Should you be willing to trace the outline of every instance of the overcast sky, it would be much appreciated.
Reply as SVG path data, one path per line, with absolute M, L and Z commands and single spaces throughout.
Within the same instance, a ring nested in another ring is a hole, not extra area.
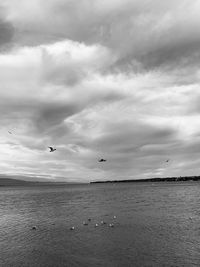
M 84 181 L 115 179 L 125 179 L 193 175 L 200 175 L 200 92 L 199 88 L 200 74 L 199 66 L 200 58 L 200 0 L 170 0 L 166 1 L 156 0 L 111 0 L 107 1 L 97 0 L 0 0 L 0 170 L 0 174 L 19 175 L 35 178 L 41 177 L 67 181 Z M 57 150 L 53 153 L 49 153 L 48 146 L 54 146 Z M 105 158 L 108 162 L 98 163 L 99 158 Z

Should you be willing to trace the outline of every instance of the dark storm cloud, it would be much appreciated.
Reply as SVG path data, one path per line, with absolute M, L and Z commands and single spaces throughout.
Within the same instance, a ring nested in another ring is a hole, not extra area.
M 68 117 L 72 116 L 74 114 L 78 113 L 81 109 L 82 108 L 76 105 L 77 104 L 65 103 L 46 103 L 43 108 L 41 105 L 39 112 L 36 113 L 36 124 L 39 129 L 47 130 L 50 128 L 48 127 L 59 125 L 62 121 Z
M 29 134 L 33 133 L 38 135 L 40 133 L 45 133 L 52 134 L 56 131 L 60 132 L 60 136 L 62 131 L 62 130 L 66 131 L 66 125 L 62 127 L 62 123 L 68 118 L 74 115 L 79 113 L 85 109 L 91 108 L 97 104 L 104 103 L 112 103 L 122 99 L 121 94 L 109 92 L 107 94 L 106 92 L 102 94 L 101 93 L 79 101 L 51 101 L 42 101 L 38 99 L 26 98 L 22 99 L 10 100 L 10 98 L 1 98 L 1 105 L 0 109 L 1 113 L 1 118 L 0 120 L 2 124 L 7 123 L 7 119 L 14 120 L 21 120 L 28 125 L 29 129 Z
M 127 121 L 121 122 L 117 121 L 116 124 L 112 122 L 104 128 L 101 136 L 92 140 L 85 140 L 84 146 L 92 150 L 92 154 L 89 155 L 88 159 L 84 158 L 84 163 L 91 169 L 101 169 L 105 170 L 109 172 L 114 172 L 118 169 L 118 173 L 122 173 L 131 172 L 131 170 L 140 168 L 144 170 L 146 165 L 149 167 L 150 164 L 154 163 L 153 166 L 156 166 L 157 163 L 164 161 L 167 156 L 167 154 L 170 150 L 166 144 L 170 144 L 174 142 L 174 138 L 177 134 L 171 127 L 164 129 L 139 122 L 135 122 Z M 99 164 L 97 161 L 99 155 L 108 159 L 107 164 L 99 166 Z M 152 154 L 146 147 L 160 146 L 159 150 L 151 149 Z M 93 159 L 96 158 L 96 161 Z
M 8 45 L 12 43 L 15 32 L 13 25 L 9 22 L 5 20 L 4 16 L 2 14 L 1 5 L 0 8 L 0 53 L 3 49 L 4 51 Z
M 111 151 L 121 153 L 127 152 L 126 149 L 130 150 L 131 145 L 133 149 L 132 152 L 137 151 L 141 147 L 148 144 L 152 144 L 156 143 L 157 144 L 162 143 L 164 144 L 169 141 L 169 142 L 173 139 L 175 135 L 175 131 L 169 127 L 165 129 L 156 127 L 153 127 L 150 125 L 135 121 L 126 121 L 120 122 L 118 120 L 116 124 L 110 122 L 104 130 L 104 134 L 98 139 L 94 140 L 95 146 L 99 147 L 105 151 L 109 152 Z
M 40 43 L 46 42 L 45 37 L 48 43 L 50 36 L 54 41 L 66 38 L 88 44 L 94 44 L 99 43 L 113 50 L 118 56 L 118 62 L 114 64 L 114 68 L 128 68 L 132 67 L 134 71 L 138 68 L 149 69 L 165 65 L 171 65 L 174 67 L 178 64 L 184 64 L 185 61 L 192 64 L 190 58 L 195 58 L 195 54 L 199 54 L 199 17 L 197 11 L 199 7 L 199 1 L 189 2 L 191 1 L 168 1 L 161 5 L 159 1 L 128 1 L 110 1 L 106 3 L 97 0 L 92 3 L 88 0 L 80 2 L 74 1 L 59 0 L 46 2 L 38 1 L 29 4 L 22 0 L 21 8 L 15 9 L 16 1 L 5 4 L 7 12 L 13 14 L 8 17 L 16 26 L 21 33 L 20 37 L 22 41 L 31 43 L 36 41 Z M 25 11 L 31 10 L 28 17 Z M 37 13 L 37 21 L 34 19 Z M 53 20 L 49 19 L 53 16 Z
M 4 45 L 10 42 L 11 42 L 12 38 L 13 38 L 14 30 L 13 26 L 9 23 L 4 21 L 0 18 L 0 46 Z
M 94 147 L 99 153 L 107 156 L 109 160 L 109 164 L 105 168 L 113 171 L 119 168 L 119 172 L 123 172 L 126 170 L 130 171 L 130 169 L 139 168 L 144 168 L 144 161 L 149 165 L 152 159 L 156 156 L 156 162 L 160 162 L 159 158 L 165 158 L 167 153 L 167 149 L 166 144 L 172 142 L 175 135 L 176 134 L 173 129 L 168 128 L 164 129 L 138 123 L 133 123 L 131 127 L 131 122 L 124 123 L 118 123 L 113 127 L 107 129 L 107 134 L 103 134 L 100 138 L 94 141 Z M 160 145 L 160 150 L 154 151 L 149 152 L 145 147 L 155 145 Z M 151 159 L 148 159 L 149 155 Z M 147 163 L 147 159 L 149 163 Z
M 184 84 L 187 84 L 187 80 L 190 73 L 191 79 L 188 81 L 191 82 L 195 79 L 194 75 L 197 69 L 200 56 L 200 38 L 199 41 L 196 37 L 196 40 L 186 40 L 186 43 L 177 40 L 177 43 L 166 43 L 164 46 L 156 47 L 149 52 L 145 53 L 142 55 L 129 55 L 118 60 L 111 69 L 114 70 L 120 69 L 126 72 L 132 70 L 136 72 L 144 72 L 153 69 L 159 69 L 161 68 L 167 72 L 170 72 L 178 70 L 182 72 L 182 75 L 185 75 L 184 70 L 186 70 L 187 74 L 185 78 Z M 180 82 L 183 80 L 183 77 L 179 78 Z

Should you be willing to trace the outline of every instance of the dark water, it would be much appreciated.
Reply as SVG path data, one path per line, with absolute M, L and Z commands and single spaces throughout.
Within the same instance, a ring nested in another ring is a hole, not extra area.
M 0 267 L 19 266 L 42 266 L 46 267 L 67 266 L 71 267 L 76 266 L 94 267 L 99 266 L 140 266 L 200 266 L 200 184 L 195 182 L 189 183 L 165 183 L 117 184 L 85 185 L 62 187 L 33 187 L 0 188 Z M 104 225 L 94 228 L 95 224 L 102 220 L 115 224 L 114 229 Z M 90 217 L 92 221 L 85 227 L 82 222 Z M 73 231 L 68 230 L 73 224 L 77 228 Z M 37 230 L 31 230 L 33 225 L 37 225 Z M 114 214 L 117 218 L 113 219 Z

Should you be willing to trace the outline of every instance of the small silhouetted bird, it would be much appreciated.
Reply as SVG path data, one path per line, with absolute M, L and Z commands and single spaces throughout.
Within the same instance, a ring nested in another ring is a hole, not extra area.
M 48 152 L 54 152 L 56 149 L 52 147 L 49 147 L 50 151 Z
M 12 132 L 8 131 L 9 134 L 12 134 Z
M 97 160 L 100 162 L 106 162 L 108 160 L 101 158 L 103 159 Z
M 166 162 L 169 162 L 169 159 L 167 159 Z

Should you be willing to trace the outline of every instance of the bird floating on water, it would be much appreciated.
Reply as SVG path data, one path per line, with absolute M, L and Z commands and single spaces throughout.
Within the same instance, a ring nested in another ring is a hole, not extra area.
M 110 223 L 109 226 L 110 227 L 114 227 L 114 224 Z
M 33 225 L 32 230 L 36 230 L 37 228 L 38 227 L 34 226 Z
M 84 221 L 83 222 L 83 226 L 84 224 L 85 226 L 89 224 Z
M 88 218 L 89 223 L 91 220 L 91 218 Z
M 99 159 L 98 162 L 106 162 L 108 160 L 101 158 L 103 159 Z
M 74 230 L 75 228 L 73 225 L 70 229 L 70 230 Z
M 95 227 L 98 227 L 98 223 L 97 224 L 96 222 Z
M 101 221 L 102 226 L 103 224 L 107 224 L 106 223 L 105 221 Z
M 54 152 L 56 149 L 52 147 L 49 147 L 50 151 L 48 152 Z
M 113 216 L 114 219 L 116 219 L 116 216 Z

